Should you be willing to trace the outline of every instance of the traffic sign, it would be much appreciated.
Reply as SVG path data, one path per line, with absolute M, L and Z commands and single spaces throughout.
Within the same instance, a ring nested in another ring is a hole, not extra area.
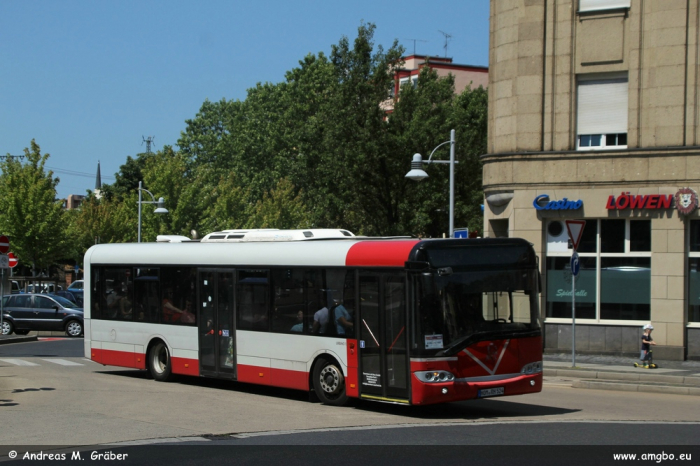
M 0 256 L 0 269 L 8 269 L 9 267 L 9 261 L 8 256 L 7 256 L 3 254 L 1 255 Z
M 10 268 L 13 268 L 18 265 L 18 258 L 11 252 L 10 251 L 7 255 L 8 257 L 8 264 Z
M 10 243 L 8 237 L 4 235 L 0 235 L 0 253 L 5 254 L 9 251 L 10 247 Z
M 575 250 L 572 255 L 570 263 L 571 271 L 572 274 L 575 278 L 579 273 L 580 269 L 580 265 L 579 256 L 578 254 Z
M 572 243 L 574 251 L 576 251 L 578 247 L 586 222 L 585 220 L 566 220 L 566 225 L 569 238 Z

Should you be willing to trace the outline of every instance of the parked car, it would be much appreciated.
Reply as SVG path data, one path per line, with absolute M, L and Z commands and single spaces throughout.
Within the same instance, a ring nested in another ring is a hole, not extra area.
M 77 302 L 81 308 L 83 306 L 84 286 L 84 280 L 77 280 L 68 285 L 67 291 L 70 291 L 75 297 Z
M 78 291 L 82 292 L 84 289 L 84 280 L 75 280 L 77 281 L 73 281 L 68 287 L 67 290 L 73 292 Z
M 27 293 L 52 293 L 59 290 L 64 290 L 60 285 L 56 285 L 52 283 L 46 283 L 42 284 L 40 283 L 38 284 L 31 284 L 27 285 Z
M 55 296 L 59 296 L 68 300 L 77 305 L 79 308 L 83 308 L 83 295 L 81 291 L 81 293 L 73 292 L 65 290 L 60 290 L 53 293 L 49 293 L 50 295 Z
M 3 311 L 2 334 L 8 335 L 14 332 L 19 335 L 25 335 L 30 331 L 65 331 L 68 336 L 75 337 L 83 335 L 84 321 L 83 309 L 65 298 L 51 295 L 27 293 L 3 296 Z

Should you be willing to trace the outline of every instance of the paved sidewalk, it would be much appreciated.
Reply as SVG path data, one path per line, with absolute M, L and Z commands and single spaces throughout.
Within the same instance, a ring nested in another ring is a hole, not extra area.
M 0 335 L 0 345 L 14 343 L 19 343 L 31 341 L 37 341 L 37 336 L 35 332 L 31 332 L 33 333 L 25 336 L 15 335 L 16 334 L 8 335 Z
M 576 367 L 572 367 L 571 354 L 544 355 L 544 374 L 546 382 L 555 383 L 570 383 L 573 388 L 584 388 L 623 391 L 638 391 L 660 393 L 667 393 L 700 396 L 700 361 L 665 361 L 659 360 L 653 361 L 659 366 L 655 369 L 634 368 L 635 358 L 629 358 L 605 356 L 583 355 L 576 355 Z

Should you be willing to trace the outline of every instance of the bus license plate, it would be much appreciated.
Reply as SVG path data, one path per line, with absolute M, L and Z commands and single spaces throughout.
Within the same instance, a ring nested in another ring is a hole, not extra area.
M 478 395 L 479 398 L 495 396 L 502 395 L 504 395 L 504 387 L 499 387 L 495 388 L 485 389 L 479 390 Z

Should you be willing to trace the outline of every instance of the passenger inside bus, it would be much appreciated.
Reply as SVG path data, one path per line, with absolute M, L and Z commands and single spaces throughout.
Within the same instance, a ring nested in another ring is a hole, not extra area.
M 162 307 L 163 317 L 165 322 L 179 322 L 185 313 L 185 311 L 176 307 L 172 302 L 173 296 L 173 292 L 172 288 L 168 288 L 164 296 L 162 303 Z
M 299 310 L 297 314 L 297 322 L 291 329 L 292 332 L 303 332 L 304 326 L 304 314 L 302 310 Z
M 132 286 L 128 285 L 126 295 L 122 297 L 119 301 L 120 317 L 126 320 L 131 320 L 133 316 L 132 303 L 130 300 L 132 293 L 131 287 Z
M 329 319 L 329 311 L 326 305 L 322 307 L 322 308 L 315 312 L 314 316 L 314 320 L 312 328 L 312 334 L 325 334 L 327 326 Z
M 336 299 L 333 306 L 331 310 L 334 316 L 334 322 L 335 320 L 337 334 L 340 335 L 352 334 L 354 326 L 352 318 L 350 314 L 340 301 Z

